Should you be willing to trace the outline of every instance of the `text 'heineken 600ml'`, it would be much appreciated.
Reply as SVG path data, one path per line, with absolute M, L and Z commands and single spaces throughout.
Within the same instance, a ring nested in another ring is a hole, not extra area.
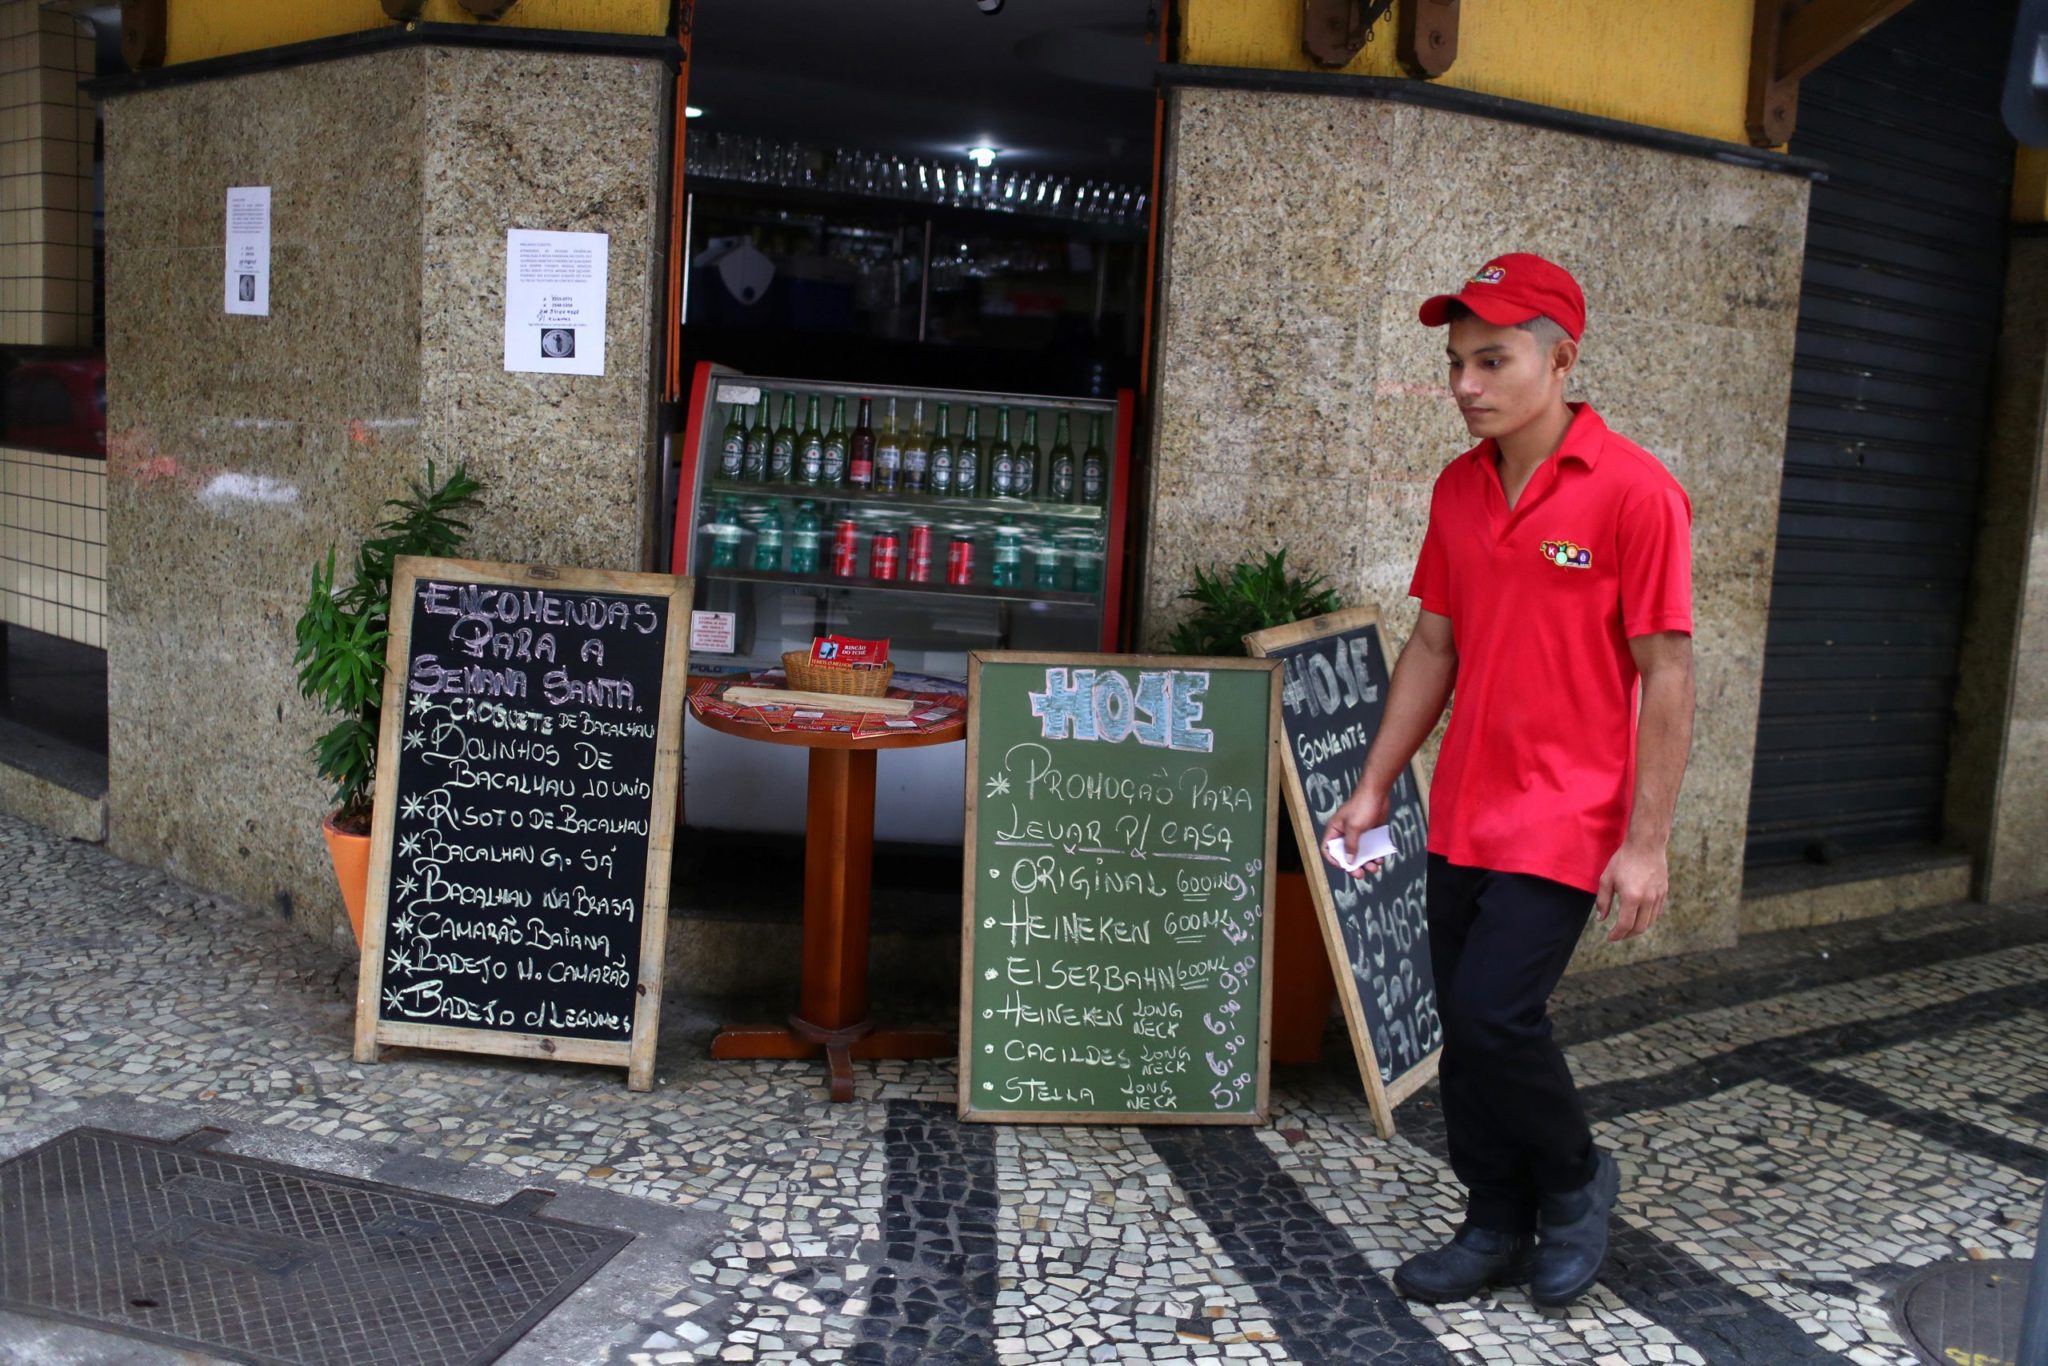
M 1099 505 L 1105 503 L 1107 490 L 1107 456 L 1102 444 L 1102 414 L 1092 415 L 1089 442 L 1080 462 L 1080 498 L 1083 503 Z
M 818 425 L 820 399 L 816 394 L 808 397 L 805 423 L 797 438 L 796 473 L 799 482 L 812 486 L 818 485 L 823 479 L 823 437 Z

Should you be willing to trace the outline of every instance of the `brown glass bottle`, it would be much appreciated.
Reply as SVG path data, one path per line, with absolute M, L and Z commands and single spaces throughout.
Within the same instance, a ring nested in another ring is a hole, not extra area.
M 847 482 L 849 487 L 862 490 L 872 489 L 875 479 L 875 435 L 872 425 L 872 398 L 862 397 L 860 401 L 858 420 L 848 439 Z

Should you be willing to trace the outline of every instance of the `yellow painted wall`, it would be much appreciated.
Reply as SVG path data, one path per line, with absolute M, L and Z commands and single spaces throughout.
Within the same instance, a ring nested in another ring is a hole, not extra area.
M 1746 145 L 1744 115 L 1753 0 L 1483 0 L 1463 6 L 1458 58 L 1439 84 Z M 1301 49 L 1301 0 L 1179 0 L 1182 19 L 1180 60 L 1194 64 L 1319 71 Z M 1399 75 L 1391 15 L 1375 30 L 1374 39 L 1345 71 L 1365 75 Z
M 2013 222 L 2032 224 L 2048 222 L 2048 149 L 2022 145 L 2016 152 L 2012 193 L 2011 216 Z
M 168 0 L 167 63 L 187 62 L 391 26 L 378 0 Z M 670 0 L 521 0 L 497 26 L 543 28 L 656 36 L 667 31 Z M 428 0 L 419 17 L 425 22 L 480 23 L 454 0 Z

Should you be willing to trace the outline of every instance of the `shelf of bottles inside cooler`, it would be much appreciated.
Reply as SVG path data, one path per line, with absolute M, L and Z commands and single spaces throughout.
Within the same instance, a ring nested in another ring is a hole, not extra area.
M 1048 594 L 1065 594 L 1092 604 L 1101 593 L 1106 520 L 1100 505 L 1043 503 L 1014 498 L 980 499 L 716 479 L 707 482 L 704 502 L 709 513 L 698 528 L 700 572 L 718 578 L 890 587 L 1041 600 Z M 895 537 L 889 564 L 878 564 L 877 537 Z M 913 561 L 917 526 L 925 527 L 927 555 L 921 563 Z M 852 540 L 851 573 L 837 554 L 842 540 Z M 964 572 L 958 558 L 957 541 L 967 541 Z

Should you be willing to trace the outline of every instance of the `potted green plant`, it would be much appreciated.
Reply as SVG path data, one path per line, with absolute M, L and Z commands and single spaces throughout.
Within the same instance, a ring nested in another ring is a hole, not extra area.
M 1282 804 L 1274 873 L 1274 993 L 1271 1056 L 1278 1063 L 1305 1062 L 1317 1059 L 1335 985 L 1288 810 Z M 1197 605 L 1193 614 L 1173 629 L 1167 646 L 1177 655 L 1244 656 L 1244 635 L 1339 610 L 1342 600 L 1321 575 L 1306 577 L 1288 573 L 1284 549 L 1268 553 L 1262 560 L 1242 561 L 1212 574 L 1197 567 L 1194 587 L 1178 596 Z
M 301 693 L 340 720 L 312 746 L 318 774 L 334 783 L 333 810 L 323 819 L 323 830 L 355 936 L 361 943 L 370 827 L 394 566 L 398 556 L 448 556 L 460 547 L 470 527 L 456 515 L 474 501 L 480 487 L 461 463 L 443 480 L 429 459 L 423 481 L 408 480 L 408 496 L 386 501 L 389 514 L 359 546 L 348 586 L 336 586 L 336 547 L 313 567 L 308 604 L 295 625 L 296 649 L 293 659 Z

